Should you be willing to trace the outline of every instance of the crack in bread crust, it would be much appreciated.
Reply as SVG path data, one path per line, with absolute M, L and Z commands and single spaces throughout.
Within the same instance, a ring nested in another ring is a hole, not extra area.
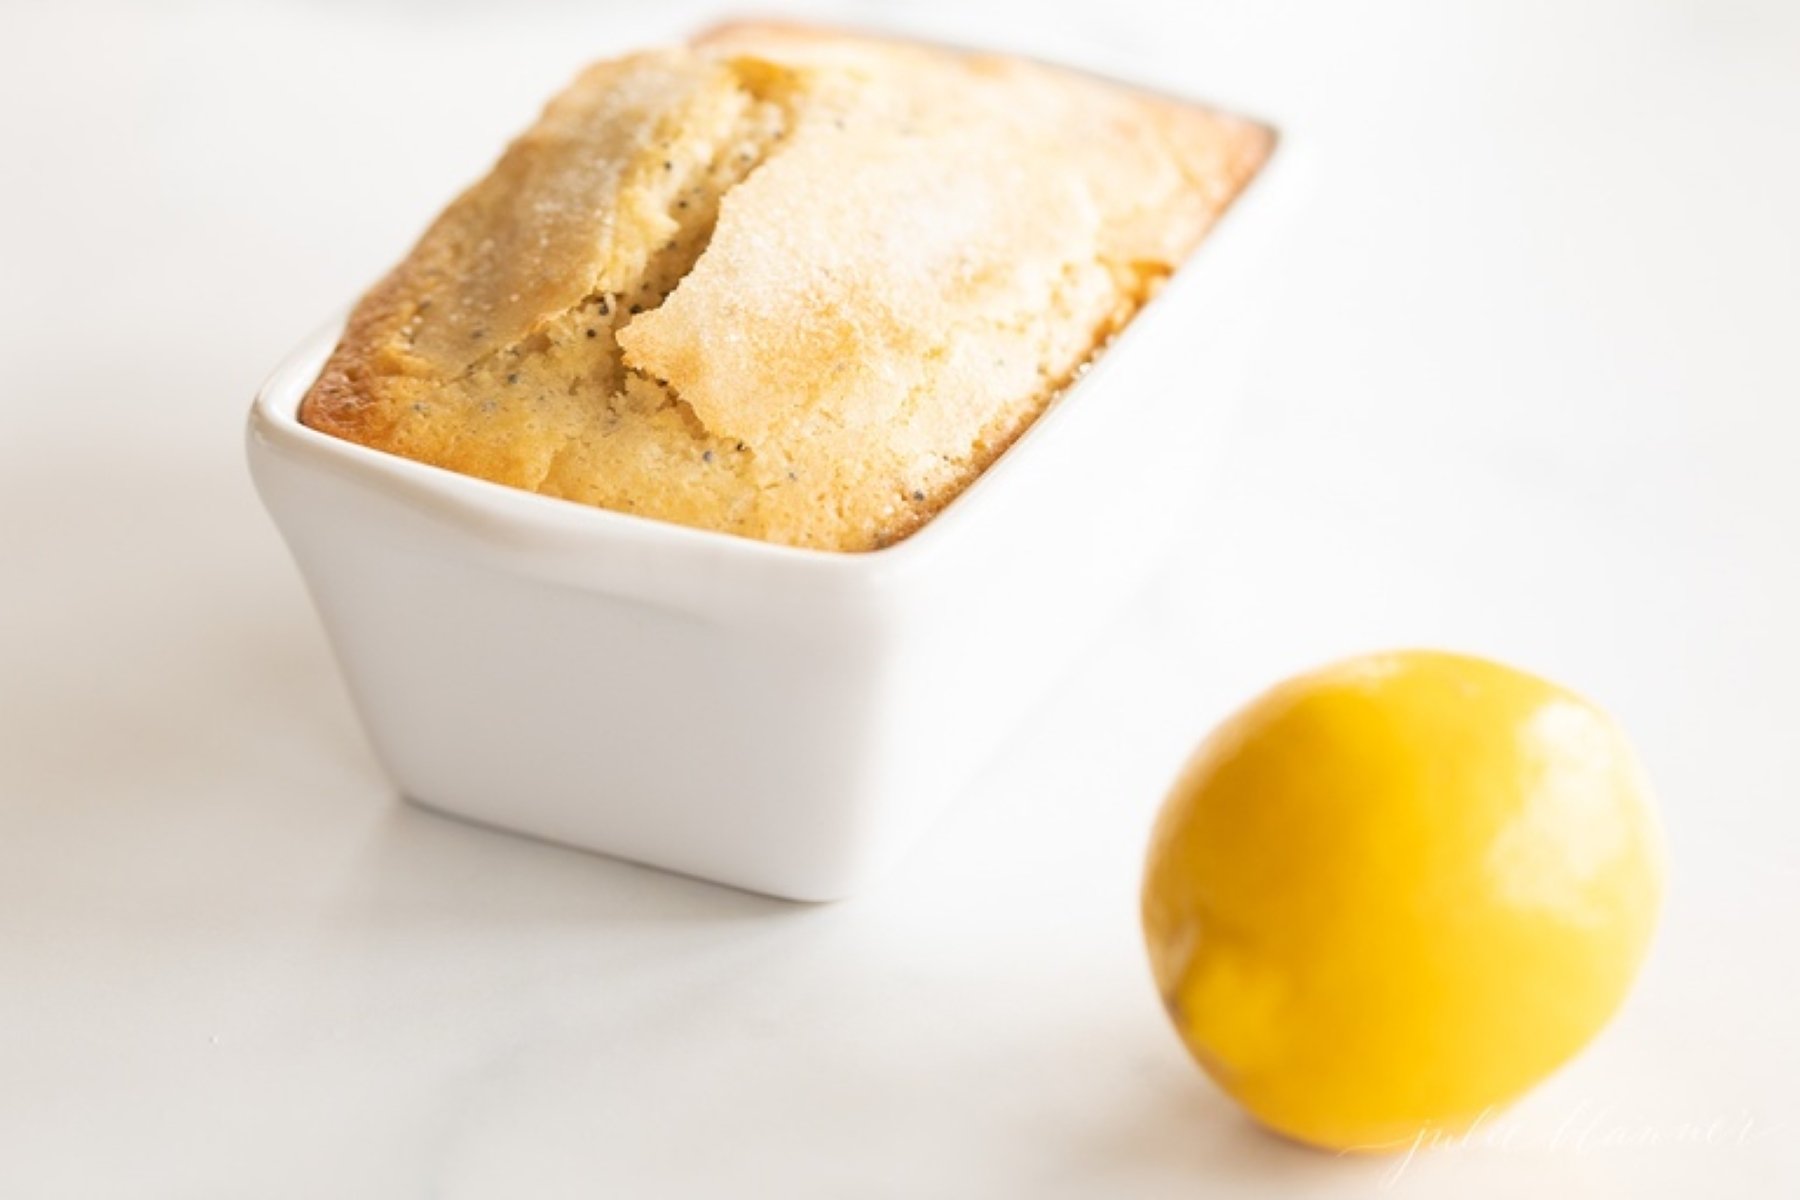
M 704 461 L 712 435 L 669 382 L 623 364 L 617 336 L 639 316 L 656 310 L 674 293 L 708 249 L 724 198 L 771 155 L 787 124 L 784 109 L 738 80 L 745 106 L 737 121 L 703 161 L 677 167 L 672 159 L 652 160 L 644 169 L 653 182 L 659 169 L 678 182 L 673 191 L 664 190 L 664 211 L 675 232 L 645 260 L 641 273 L 614 293 L 593 292 L 542 328 L 545 347 L 586 350 L 576 356 L 580 367 L 567 379 L 567 395 L 597 397 L 616 418 L 626 385 L 641 396 L 656 388 L 665 394 L 665 407 L 679 415 Z M 532 490 L 560 494 L 555 480 L 582 447 L 582 430 L 571 430 L 544 463 L 541 471 L 525 485 Z M 508 352 L 518 359 L 528 358 L 516 346 Z

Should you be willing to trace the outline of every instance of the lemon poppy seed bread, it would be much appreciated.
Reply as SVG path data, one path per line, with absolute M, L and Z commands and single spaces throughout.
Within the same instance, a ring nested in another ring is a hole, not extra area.
M 400 265 L 362 300 L 299 414 L 307 426 L 378 449 L 549 496 L 794 546 L 846 551 L 877 549 L 911 533 L 981 473 L 1187 255 L 1266 157 L 1271 139 L 1262 126 L 1035 63 L 785 26 L 730 26 L 680 48 L 638 54 L 589 67 L 507 151 L 489 175 L 453 203 Z

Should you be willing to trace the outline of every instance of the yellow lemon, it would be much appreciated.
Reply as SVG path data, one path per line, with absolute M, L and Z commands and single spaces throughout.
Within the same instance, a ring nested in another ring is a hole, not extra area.
M 1442 652 L 1398 652 L 1355 659 L 1284 683 L 1238 712 L 1200 746 L 1169 796 L 1152 837 L 1143 892 L 1143 919 L 1154 976 L 1181 1037 L 1210 1076 L 1262 1123 L 1294 1139 L 1339 1150 L 1402 1149 L 1424 1135 L 1455 1134 L 1515 1098 L 1576 1053 L 1607 1021 L 1627 992 L 1651 938 L 1662 889 L 1661 840 L 1640 767 L 1617 724 L 1589 702 L 1549 682 L 1498 664 Z

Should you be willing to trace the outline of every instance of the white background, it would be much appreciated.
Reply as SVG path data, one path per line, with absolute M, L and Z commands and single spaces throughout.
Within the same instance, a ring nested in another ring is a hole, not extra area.
M 1276 117 L 1316 143 L 1324 168 L 1254 391 L 1178 567 L 1092 647 L 903 869 L 862 900 L 797 908 L 464 826 L 396 803 L 362 739 L 298 580 L 241 466 L 240 419 L 262 371 L 378 274 L 582 60 L 679 32 L 705 10 L 656 5 L 338 3 L 5 5 L 0 109 L 0 1196 L 1785 1196 L 1800 1194 L 1800 970 L 1800 6 L 1756 2 L 838 6 L 934 33 L 1081 59 Z M 1136 939 L 1135 888 L 1146 824 L 1185 749 L 1229 708 L 1293 668 L 1391 644 L 1440 644 L 1516 660 L 1613 707 L 1639 742 L 1660 794 L 1673 854 L 1670 900 L 1657 949 L 1625 1013 L 1585 1055 L 1473 1140 L 1402 1164 L 1333 1159 L 1260 1135 L 1191 1067 L 1157 1009 Z

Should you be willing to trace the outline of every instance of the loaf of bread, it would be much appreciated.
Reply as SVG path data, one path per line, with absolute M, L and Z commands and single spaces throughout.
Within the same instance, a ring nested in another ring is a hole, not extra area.
M 1002 452 L 1157 289 L 1266 158 L 1269 131 L 1240 119 L 1034 63 L 797 27 L 729 26 L 679 48 L 637 54 L 589 67 L 360 303 L 299 414 L 309 427 L 381 450 L 544 495 L 794 546 L 851 552 L 881 548 L 915 531 Z

